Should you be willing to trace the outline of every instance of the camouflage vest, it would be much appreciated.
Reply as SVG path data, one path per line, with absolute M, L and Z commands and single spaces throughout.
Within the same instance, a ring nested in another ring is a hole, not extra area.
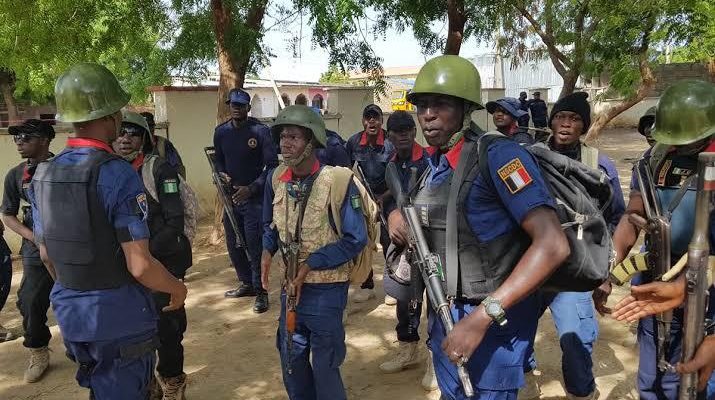
M 328 244 L 336 242 L 339 238 L 329 222 L 330 196 L 333 179 L 333 167 L 324 166 L 314 182 L 306 207 L 303 219 L 301 235 L 302 243 L 299 253 L 299 263 L 303 263 L 311 253 Z M 273 221 L 281 239 L 287 237 L 287 232 L 295 229 L 298 213 L 298 208 L 295 199 L 288 194 L 287 184 L 279 180 L 280 173 L 274 173 L 272 179 L 274 191 L 273 208 Z M 349 280 L 349 262 L 334 269 L 308 272 L 305 283 L 324 283 L 345 282 Z M 285 171 L 281 167 L 275 171 Z

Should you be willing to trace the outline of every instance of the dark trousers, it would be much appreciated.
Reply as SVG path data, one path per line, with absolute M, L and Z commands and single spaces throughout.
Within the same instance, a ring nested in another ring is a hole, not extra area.
M 12 278 L 12 264 L 11 257 L 8 253 L 7 255 L 1 256 L 0 263 L 0 310 L 1 312 L 7 300 L 10 291 Z
M 387 249 L 391 242 L 389 236 L 389 234 L 384 226 L 380 225 L 380 243 L 382 247 L 383 255 L 386 258 Z M 361 286 L 361 289 L 374 289 L 373 271 L 371 270 L 368 276 Z
M 153 296 L 159 316 L 158 327 L 158 335 L 159 341 L 157 370 L 160 376 L 164 378 L 170 378 L 178 376 L 184 373 L 183 369 L 184 363 L 184 349 L 182 343 L 183 337 L 187 327 L 187 318 L 185 308 L 167 312 L 161 311 L 161 309 L 169 304 L 170 295 L 162 292 L 154 292 Z
M 418 332 L 422 309 L 422 303 L 400 300 L 398 298 L 396 306 L 396 311 L 398 322 L 396 326 L 396 330 L 398 341 L 403 342 L 418 342 L 420 339 Z
M 224 215 L 223 222 L 226 235 L 226 241 L 230 259 L 236 271 L 238 279 L 245 285 L 252 286 L 258 290 L 262 290 L 261 277 L 260 260 L 262 248 L 262 205 L 259 200 L 250 200 L 242 204 L 234 206 L 234 213 L 237 221 L 238 229 L 242 232 L 246 248 L 236 248 L 236 236 L 227 217 Z M 246 249 L 251 256 L 250 263 L 246 255 Z
M 112 340 L 89 342 L 74 342 L 65 340 L 66 355 L 78 365 L 76 379 L 79 385 L 90 389 L 90 399 L 102 400 L 109 399 L 148 399 L 149 390 L 155 358 L 153 351 L 138 351 L 138 347 L 150 340 L 156 332 L 152 331 L 137 336 Z
M 18 297 L 17 306 L 23 318 L 23 327 L 25 332 L 23 345 L 28 348 L 40 348 L 48 345 L 51 337 L 50 331 L 47 325 L 47 314 L 50 304 L 49 296 L 54 283 L 52 278 L 42 263 L 35 260 L 23 260 L 23 276 L 18 293 Z

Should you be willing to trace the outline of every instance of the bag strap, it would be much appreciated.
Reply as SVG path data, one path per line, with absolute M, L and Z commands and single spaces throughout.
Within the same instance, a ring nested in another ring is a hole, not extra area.
M 580 153 L 581 151 L 581 162 L 589 167 L 593 169 L 598 169 L 598 160 L 599 152 L 596 148 L 588 146 L 582 143 Z
M 142 180 L 147 192 L 155 202 L 158 202 L 158 196 L 154 174 L 154 170 L 155 162 L 158 156 L 152 155 L 147 155 L 142 166 Z
M 357 182 L 351 169 L 343 167 L 332 167 L 332 184 L 330 190 L 330 211 L 333 217 L 333 221 L 335 225 L 336 234 L 341 237 L 342 229 L 341 210 L 344 199 L 351 181 Z

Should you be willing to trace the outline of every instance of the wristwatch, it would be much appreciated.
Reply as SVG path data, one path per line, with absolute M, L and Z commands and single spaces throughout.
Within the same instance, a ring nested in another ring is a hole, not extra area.
M 502 327 L 507 324 L 507 320 L 505 316 L 505 312 L 502 306 L 500 301 L 488 295 L 481 303 L 484 307 L 487 315 L 497 324 Z

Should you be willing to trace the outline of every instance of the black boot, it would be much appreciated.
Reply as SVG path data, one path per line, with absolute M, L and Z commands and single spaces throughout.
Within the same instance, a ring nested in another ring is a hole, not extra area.
M 237 289 L 230 290 L 225 292 L 224 296 L 228 298 L 232 298 L 249 297 L 256 296 L 257 293 L 253 286 L 250 286 L 245 284 L 241 284 Z
M 253 309 L 254 313 L 260 314 L 266 312 L 269 308 L 269 304 L 268 293 L 262 290 L 257 293 L 256 298 Z

